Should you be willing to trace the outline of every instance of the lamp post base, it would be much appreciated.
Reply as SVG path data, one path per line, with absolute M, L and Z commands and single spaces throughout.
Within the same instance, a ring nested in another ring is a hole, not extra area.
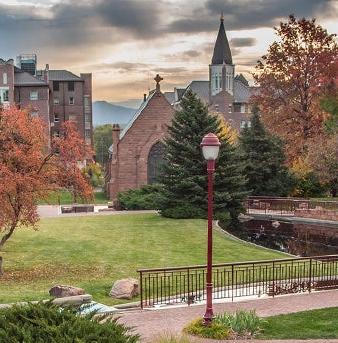
M 209 326 L 213 320 L 214 318 L 213 310 L 212 305 L 212 289 L 213 285 L 212 283 L 208 283 L 206 284 L 207 298 L 207 302 L 206 311 L 203 317 L 203 323 L 205 326 Z

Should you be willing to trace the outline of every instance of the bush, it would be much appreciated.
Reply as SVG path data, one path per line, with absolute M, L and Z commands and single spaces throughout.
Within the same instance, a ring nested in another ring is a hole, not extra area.
M 226 313 L 217 315 L 212 322 L 210 326 L 205 326 L 203 323 L 203 319 L 198 319 L 193 321 L 184 328 L 184 332 L 193 335 L 199 336 L 204 338 L 221 339 L 251 338 L 258 334 L 261 330 L 261 325 L 263 324 L 263 320 L 258 317 L 254 311 L 248 311 L 240 310 L 233 314 Z
M 326 192 L 327 190 L 325 186 L 321 184 L 318 178 L 314 173 L 311 172 L 303 176 L 296 178 L 296 185 L 294 189 L 291 194 L 292 196 L 303 197 L 307 198 L 308 197 L 318 197 L 323 196 Z
M 139 337 L 128 333 L 128 328 L 121 324 L 117 323 L 117 318 L 113 318 L 106 316 L 101 316 L 95 315 L 95 312 L 82 316 L 79 315 L 74 307 L 70 307 L 62 309 L 51 302 L 45 303 L 40 303 L 34 304 L 19 305 L 0 310 L 0 342 L 6 342 L 10 343 L 14 342 L 37 343 L 57 343 L 62 342 L 66 343 L 77 342 L 85 343 L 93 342 L 108 343 L 112 342 L 117 343 L 132 343 L 139 342 Z
M 184 328 L 184 332 L 188 334 L 194 335 L 205 338 L 217 339 L 221 340 L 222 339 L 226 339 L 230 337 L 230 331 L 228 327 L 226 327 L 221 323 L 219 323 L 215 321 L 212 322 L 210 326 L 205 326 L 203 323 L 203 319 L 200 318 L 193 321 Z
M 183 204 L 180 206 L 173 207 L 171 208 L 161 209 L 161 214 L 165 217 L 177 219 L 201 218 L 206 218 L 207 216 L 206 212 L 199 208 L 193 205 L 187 204 Z
M 261 330 L 262 318 L 261 320 L 253 310 L 248 312 L 243 310 L 239 310 L 234 314 L 230 314 L 226 313 L 217 315 L 214 320 L 216 323 L 228 328 L 237 336 L 242 338 L 247 337 L 252 337 L 258 334 Z
M 117 203 L 118 201 L 117 208 L 124 210 L 157 210 L 162 199 L 162 191 L 163 189 L 161 185 L 157 184 L 150 185 L 145 185 L 138 189 L 133 189 L 119 193 L 117 197 Z

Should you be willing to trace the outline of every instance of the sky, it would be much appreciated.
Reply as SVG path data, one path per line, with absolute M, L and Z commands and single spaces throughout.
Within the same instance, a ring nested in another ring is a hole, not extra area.
M 158 73 L 165 79 L 160 83 L 163 91 L 173 90 L 173 87 L 183 87 L 193 80 L 208 80 L 208 66 L 211 60 L 214 43 L 218 32 L 220 13 L 224 12 L 224 22 L 237 73 L 242 73 L 249 79 L 257 60 L 266 52 L 268 47 L 276 38 L 273 27 L 286 20 L 289 14 L 309 18 L 316 17 L 319 24 L 323 26 L 331 33 L 338 33 L 338 0 L 0 0 L 0 58 L 7 59 L 12 58 L 21 53 L 37 53 L 39 67 L 43 69 L 47 62 L 51 69 L 67 69 L 77 74 L 91 72 L 93 76 L 93 100 L 104 100 L 114 102 L 125 101 L 129 99 L 141 99 L 148 90 L 154 88 L 154 76 Z

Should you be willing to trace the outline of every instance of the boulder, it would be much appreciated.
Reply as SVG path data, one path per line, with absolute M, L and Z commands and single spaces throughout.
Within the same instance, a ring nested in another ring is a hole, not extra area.
M 59 298 L 67 297 L 72 296 L 84 295 L 85 294 L 85 290 L 81 288 L 77 287 L 70 286 L 66 285 L 55 285 L 49 290 L 49 294 L 54 297 Z
M 128 279 L 123 279 L 115 281 L 109 294 L 111 297 L 119 299 L 131 299 L 139 294 L 139 283 L 137 279 L 131 278 L 126 278 Z

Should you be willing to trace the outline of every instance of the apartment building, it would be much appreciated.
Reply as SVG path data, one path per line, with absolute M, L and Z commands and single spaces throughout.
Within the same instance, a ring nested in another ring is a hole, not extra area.
M 92 73 L 76 75 L 69 71 L 65 70 L 50 70 L 48 63 L 44 70 L 36 70 L 36 58 L 28 60 L 27 55 L 17 56 L 17 61 L 20 61 L 19 65 L 23 67 L 23 70 L 14 65 L 14 60 L 11 59 L 7 61 L 0 59 L 0 103 L 3 107 L 14 105 L 27 109 L 32 115 L 36 115 L 40 117 L 45 121 L 50 132 L 51 137 L 60 135 L 61 124 L 68 120 L 74 122 L 78 131 L 87 144 L 92 146 Z

